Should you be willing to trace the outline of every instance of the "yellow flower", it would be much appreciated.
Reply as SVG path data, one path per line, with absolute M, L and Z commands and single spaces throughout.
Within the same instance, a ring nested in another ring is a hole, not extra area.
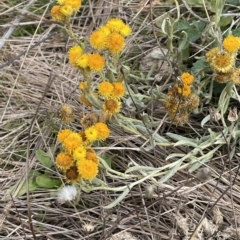
M 64 147 L 67 151 L 72 152 L 79 146 L 80 146 L 82 142 L 82 138 L 81 137 L 78 133 L 77 133 L 74 132 L 70 133 L 68 137 L 64 139 L 63 144 Z
M 52 7 L 51 11 L 51 15 L 54 20 L 61 21 L 65 21 L 66 17 L 61 13 L 61 6 L 57 5 L 56 5 Z
M 111 33 L 108 37 L 107 44 L 107 48 L 111 53 L 115 53 L 115 54 L 120 52 L 124 49 L 125 45 L 125 41 L 123 36 L 122 36 L 118 33 L 116 32 Z
M 76 59 L 75 63 L 77 67 L 84 69 L 88 67 L 89 57 L 89 55 L 85 53 L 86 54 L 83 54 L 79 57 Z
M 177 90 L 178 88 L 178 93 L 184 97 L 186 97 L 190 95 L 191 91 L 190 87 L 188 87 L 190 86 L 186 84 L 185 83 L 183 87 L 178 86 Z
M 113 90 L 113 97 L 118 99 L 124 96 L 125 92 L 125 88 L 123 83 L 121 82 L 114 82 L 113 85 L 114 89 Z
M 216 71 L 218 72 L 225 73 L 229 72 L 233 69 L 235 62 L 235 56 L 226 52 L 225 54 L 220 54 L 222 53 L 217 54 L 215 58 L 210 62 L 211 67 Z
M 224 39 L 223 44 L 224 49 L 231 53 L 234 53 L 238 51 L 240 47 L 240 39 L 239 37 L 235 37 L 235 36 L 230 35 L 228 36 Z
M 79 46 L 73 46 L 73 48 L 72 46 L 68 52 L 69 56 L 69 62 L 74 65 L 75 65 L 75 63 L 77 59 L 78 58 L 82 55 L 83 51 L 83 49 Z
M 89 68 L 93 71 L 100 71 L 104 68 L 105 64 L 105 60 L 104 57 L 97 53 L 92 53 L 94 54 L 90 54 L 88 58 L 88 64 Z
M 109 99 L 105 101 L 103 105 L 103 109 L 106 113 L 111 114 L 115 114 L 120 112 L 121 108 L 121 102 L 116 99 Z
M 106 24 L 107 27 L 112 31 L 118 31 L 122 28 L 123 28 L 125 24 L 124 23 L 121 19 L 115 18 L 113 18 L 109 20 Z
M 238 85 L 240 85 L 240 67 L 238 68 L 237 68 L 232 72 L 231 77 L 232 82 L 233 82 Z
M 97 155 L 93 149 L 88 149 L 87 151 L 86 158 L 87 160 L 95 162 L 98 166 L 99 162 Z
M 79 84 L 79 89 L 82 91 L 86 88 L 88 84 L 87 85 L 87 81 L 84 81 Z
M 70 168 L 73 164 L 74 163 L 73 159 L 71 155 L 65 152 L 61 152 L 57 155 L 56 159 L 55 164 L 56 162 L 57 167 L 62 170 L 66 170 Z
M 79 181 L 81 179 L 81 175 L 79 174 L 77 166 L 74 165 L 68 169 L 65 173 L 65 176 L 67 180 L 67 182 L 71 183 L 75 183 Z
M 78 162 L 78 170 L 81 176 L 85 179 L 90 180 L 96 177 L 96 176 L 98 172 L 98 167 L 96 163 L 92 161 L 86 160 L 86 159 Z
M 110 130 L 106 124 L 101 122 L 99 122 L 94 125 L 94 126 L 98 133 L 98 140 L 104 140 L 109 137 L 110 133 Z
M 57 0 L 58 4 L 63 5 L 65 4 L 65 0 Z
M 81 0 L 65 0 L 64 4 L 67 5 L 71 6 L 72 8 L 75 12 L 79 10 L 81 6 Z
M 124 37 L 126 37 L 130 35 L 132 31 L 131 27 L 129 25 L 125 24 L 119 31 L 120 34 Z
M 102 50 L 106 49 L 107 35 L 104 31 L 98 30 L 94 31 L 90 36 L 90 43 L 92 47 L 98 50 Z
M 112 83 L 105 81 L 103 82 L 101 82 L 98 87 L 98 91 L 101 96 L 107 99 L 107 98 L 111 97 L 114 89 L 114 87 Z
M 211 65 L 211 63 L 216 57 L 216 55 L 220 53 L 220 52 L 219 48 L 216 47 L 211 49 L 206 53 L 206 59 Z
M 71 132 L 72 134 L 72 131 L 68 129 L 63 129 L 65 130 L 62 130 L 58 133 L 57 138 L 58 141 L 62 143 L 70 134 Z
M 110 28 L 105 25 L 103 26 L 101 26 L 98 30 L 105 33 L 106 36 L 109 36 L 111 32 Z
M 188 85 L 192 84 L 194 80 L 194 76 L 187 72 L 185 72 L 181 75 L 181 79 L 183 83 Z
M 98 138 L 98 133 L 94 126 L 92 126 L 88 128 L 84 131 L 87 139 L 89 142 L 93 142 L 97 140 Z
M 81 146 L 80 146 L 76 148 L 73 153 L 73 157 L 76 161 L 77 160 L 85 159 L 87 151 L 86 151 L 85 147 Z
M 60 11 L 64 16 L 69 17 L 73 14 L 73 8 L 69 5 L 63 5 L 60 10 Z

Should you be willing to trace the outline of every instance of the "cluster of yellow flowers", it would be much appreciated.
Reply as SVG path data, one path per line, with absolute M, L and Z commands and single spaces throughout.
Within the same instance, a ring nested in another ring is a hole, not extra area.
M 55 161 L 56 165 L 64 174 L 68 182 L 75 183 L 81 179 L 88 180 L 95 178 L 98 172 L 99 161 L 96 153 L 92 147 L 92 143 L 96 141 L 102 141 L 109 137 L 110 131 L 105 121 L 112 115 L 120 112 L 121 108 L 121 99 L 125 93 L 125 87 L 121 75 L 117 70 L 117 65 L 120 54 L 125 46 L 125 38 L 131 34 L 131 28 L 120 19 L 114 18 L 109 20 L 106 24 L 100 27 L 91 34 L 89 40 L 91 47 L 95 50 L 91 53 L 87 52 L 85 44 L 79 43 L 68 50 L 69 58 L 69 63 L 78 68 L 82 73 L 86 80 L 79 83 L 79 90 L 81 91 L 80 102 L 89 107 L 95 106 L 98 110 L 103 111 L 99 114 L 94 113 L 92 108 L 90 113 L 82 117 L 81 122 L 83 131 L 79 132 L 75 132 L 68 129 L 61 130 L 58 134 L 57 140 L 62 144 L 62 150 L 57 156 Z M 51 13 L 54 20 L 65 22 L 69 28 L 70 17 L 80 9 L 81 5 L 81 0 L 57 0 L 58 4 L 52 8 Z M 74 111 L 71 106 L 64 104 L 61 109 L 59 115 L 63 121 L 68 124 L 74 122 Z M 92 87 L 92 73 L 98 72 L 101 79 L 100 83 L 96 86 Z M 104 71 L 105 66 L 109 67 L 112 73 L 109 81 L 105 76 L 107 71 Z M 69 34 L 78 42 L 70 28 Z M 109 61 L 113 60 L 113 68 Z M 115 68 L 116 72 L 111 70 Z M 107 56 L 108 53 L 112 56 Z
M 52 7 L 51 12 L 52 17 L 54 20 L 61 21 L 61 22 L 68 21 L 70 17 L 80 9 L 81 5 L 81 0 L 57 0 L 57 1 L 59 5 L 56 5 Z
M 120 19 L 116 18 L 111 18 L 106 24 L 102 26 L 91 34 L 90 39 L 90 43 L 93 48 L 97 50 L 108 50 L 110 53 L 115 54 L 119 53 L 124 49 L 125 45 L 125 37 L 129 36 L 130 35 L 132 30 L 131 30 L 130 26 L 126 24 Z
M 236 58 L 238 51 L 240 48 L 240 37 L 229 35 L 224 40 L 222 46 L 223 44 L 223 48 L 222 50 L 217 47 L 210 49 L 206 54 L 206 59 L 209 63 L 214 72 L 214 80 L 220 83 L 224 83 L 228 81 L 232 81 L 236 84 L 240 84 L 240 67 L 236 68 L 235 65 Z
M 124 23 L 121 19 L 114 18 L 107 21 L 106 25 L 102 26 L 97 30 L 92 33 L 90 37 L 90 43 L 93 49 L 101 51 L 102 50 L 108 50 L 111 54 L 115 55 L 120 53 L 124 49 L 125 45 L 125 38 L 131 34 L 131 30 L 130 26 Z M 93 53 L 89 54 L 85 52 L 81 46 L 77 45 L 72 47 L 69 51 L 69 62 L 74 66 L 86 71 L 93 71 L 97 72 L 102 71 L 105 66 L 105 60 L 104 56 L 103 56 L 98 53 Z
M 74 46 L 69 50 L 69 61 L 73 66 L 77 67 L 82 70 L 89 71 L 95 71 L 97 72 L 103 70 L 103 69 L 105 66 L 105 58 L 98 53 L 95 53 L 89 54 L 85 52 L 84 51 L 82 47 L 78 45 Z
M 182 125 L 187 122 L 189 117 L 189 113 L 193 110 L 198 107 L 199 103 L 199 98 L 197 94 L 191 92 L 191 84 L 192 84 L 194 80 L 194 76 L 189 73 L 186 72 L 181 75 L 181 83 L 175 83 L 169 90 L 166 99 L 165 103 L 165 107 L 167 110 L 169 114 L 170 119 L 175 123 L 178 125 Z
M 101 122 L 88 121 L 94 119 L 94 116 L 89 116 L 92 114 L 88 114 L 82 118 L 82 124 L 86 127 L 84 131 L 78 133 L 67 129 L 62 130 L 58 133 L 57 140 L 62 144 L 63 150 L 57 155 L 55 163 L 57 167 L 62 170 L 68 182 L 75 183 L 81 179 L 90 180 L 96 177 L 98 171 L 98 167 L 99 161 L 96 153 L 91 146 L 92 143 L 97 140 L 104 140 L 110 135 L 110 131 L 107 125 Z M 97 116 L 95 119 L 98 120 Z

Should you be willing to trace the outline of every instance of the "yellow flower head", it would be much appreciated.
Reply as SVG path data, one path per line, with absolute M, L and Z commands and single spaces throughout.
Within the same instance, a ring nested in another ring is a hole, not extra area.
M 80 135 L 77 133 L 74 132 L 70 133 L 68 137 L 64 139 L 63 144 L 64 148 L 68 151 L 72 153 L 77 147 L 81 145 L 82 141 L 82 139 Z
M 89 142 L 93 142 L 97 140 L 98 138 L 98 133 L 94 126 L 92 126 L 88 128 L 84 131 L 87 139 Z
M 113 84 L 107 81 L 103 81 L 105 82 L 101 82 L 98 87 L 98 91 L 101 96 L 107 99 L 112 96 L 114 88 Z
M 83 51 L 83 49 L 79 46 L 73 46 L 73 48 L 72 46 L 68 52 L 69 56 L 69 62 L 74 65 L 75 65 L 76 60 L 82 55 Z
M 62 6 L 61 7 L 60 12 L 65 16 L 68 18 L 72 15 L 74 11 L 72 7 L 69 5 L 64 5 Z
M 80 146 L 76 148 L 73 153 L 73 158 L 78 161 L 79 160 L 85 159 L 87 151 L 86 151 L 85 147 L 81 146 Z
M 98 166 L 99 162 L 96 152 L 92 149 L 88 149 L 87 151 L 86 158 L 87 160 L 95 162 Z
M 194 76 L 187 72 L 186 72 L 181 75 L 181 79 L 184 84 L 191 85 L 192 84 L 194 80 Z
M 215 58 L 212 60 L 210 64 L 213 69 L 218 72 L 225 73 L 232 71 L 233 68 L 235 63 L 235 56 L 226 52 L 227 53 L 221 54 L 222 53 L 217 54 Z
M 113 90 L 113 97 L 118 99 L 124 96 L 125 92 L 125 87 L 123 83 L 124 82 L 114 82 L 113 85 L 114 89 Z
M 65 152 L 60 152 L 57 156 L 55 162 L 58 168 L 65 171 L 66 170 L 68 169 L 73 165 L 74 161 L 71 155 Z
M 232 72 L 231 77 L 232 82 L 233 82 L 238 85 L 240 85 L 240 67 L 237 68 Z
M 79 89 L 82 91 L 86 88 L 88 84 L 87 81 L 84 81 L 79 84 Z
M 82 69 L 84 69 L 88 67 L 89 59 L 89 55 L 85 53 L 86 54 L 83 54 L 79 57 L 77 58 L 75 62 L 76 66 Z
M 64 5 L 67 5 L 72 7 L 72 8 L 75 12 L 79 10 L 81 6 L 81 0 L 65 0 L 64 3 Z
M 110 28 L 105 25 L 103 26 L 101 26 L 98 30 L 105 33 L 106 36 L 109 36 L 111 32 Z
M 178 92 L 181 96 L 186 97 L 190 95 L 191 91 L 190 87 L 188 87 L 190 86 L 186 84 L 185 83 L 183 87 L 178 86 Z
M 99 122 L 94 125 L 94 126 L 98 133 L 98 140 L 104 140 L 109 137 L 110 133 L 110 130 L 106 124 L 101 122 Z
M 119 31 L 120 34 L 124 37 L 126 37 L 130 35 L 132 31 L 131 27 L 129 25 L 125 24 Z
M 106 24 L 106 25 L 112 32 L 115 31 L 117 32 L 126 25 L 124 23 L 121 19 L 116 18 L 113 18 L 109 20 Z
M 234 53 L 238 51 L 240 47 L 240 39 L 239 37 L 235 37 L 235 36 L 230 35 L 226 37 L 223 42 L 223 46 L 225 50 L 231 53 Z
M 62 130 L 58 133 L 57 138 L 58 141 L 62 143 L 72 132 L 72 131 L 68 129 L 63 129 L 65 130 Z
M 111 33 L 108 37 L 107 44 L 107 48 L 111 53 L 115 54 L 120 52 L 124 49 L 125 45 L 125 41 L 123 36 L 122 36 L 118 33 L 116 32 Z
M 105 60 L 103 56 L 102 56 L 98 53 L 92 53 L 94 54 L 90 54 L 88 58 L 88 64 L 89 68 L 93 71 L 100 71 L 104 68 L 105 64 Z
M 106 49 L 107 35 L 104 31 L 101 30 L 97 30 L 93 32 L 90 36 L 90 43 L 93 48 L 98 50 L 102 50 Z
M 68 169 L 65 173 L 65 176 L 67 180 L 67 182 L 71 183 L 75 183 L 79 181 L 81 179 L 81 175 L 79 174 L 77 166 L 74 165 Z
M 61 12 L 61 7 L 63 6 L 57 5 L 56 5 L 52 7 L 51 11 L 51 15 L 54 20 L 61 21 L 65 21 L 66 19 L 65 14 L 64 16 Z
M 120 112 L 121 108 L 121 102 L 116 99 L 109 99 L 105 101 L 103 105 L 103 109 L 106 113 L 111 114 L 115 114 Z
M 63 5 L 65 4 L 65 0 L 57 0 L 58 4 Z
M 98 167 L 96 163 L 92 161 L 86 160 L 86 159 L 78 162 L 78 170 L 82 178 L 89 180 L 90 180 L 96 177 L 96 176 L 98 172 Z
M 211 64 L 212 61 L 216 58 L 217 54 L 220 54 L 220 52 L 219 48 L 216 47 L 211 49 L 206 53 L 206 60 Z

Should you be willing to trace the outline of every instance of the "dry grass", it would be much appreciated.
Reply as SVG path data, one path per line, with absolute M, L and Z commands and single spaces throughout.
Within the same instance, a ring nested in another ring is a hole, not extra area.
M 23 17 L 16 23 L 14 33 L 5 41 L 0 58 L 1 65 L 15 58 L 15 61 L 0 69 L 0 130 L 1 155 L 0 160 L 0 204 L 0 239 L 34 239 L 29 219 L 30 213 L 36 239 L 112 239 L 176 239 L 236 239 L 240 232 L 240 208 L 239 179 L 238 175 L 239 157 L 235 156 L 229 162 L 227 149 L 221 148 L 206 165 L 210 171 L 210 177 L 202 181 L 197 178 L 195 172 L 190 174 L 187 167 L 178 170 L 166 183 L 157 186 L 155 180 L 150 178 L 133 187 L 128 195 L 115 207 L 108 210 L 103 208 L 119 196 L 120 192 L 111 192 L 103 190 L 87 193 L 82 192 L 79 201 L 75 207 L 68 205 L 59 205 L 56 201 L 56 190 L 40 189 L 18 197 L 18 192 L 26 180 L 30 170 L 44 171 L 44 167 L 37 161 L 35 153 L 38 148 L 52 153 L 52 159 L 57 148 L 56 135 L 62 124 L 58 116 L 58 111 L 62 103 L 66 102 L 72 105 L 78 113 L 85 113 L 89 110 L 78 103 L 77 85 L 83 78 L 76 69 L 72 68 L 67 62 L 67 51 L 73 42 L 63 32 L 58 24 L 50 19 L 50 7 L 47 1 L 32 1 L 31 7 L 22 15 L 21 9 L 28 3 L 24 2 L 20 4 L 15 1 L 1 1 L 0 28 L 1 37 L 12 26 L 11 23 L 19 16 Z M 121 17 L 133 27 L 133 35 L 129 38 L 127 47 L 123 56 L 123 64 L 129 65 L 136 74 L 142 60 L 151 50 L 165 44 L 165 38 L 155 38 L 157 29 L 156 22 L 167 11 L 175 12 L 173 1 L 164 4 L 154 1 L 152 7 L 147 3 L 136 1 L 84 1 L 83 8 L 73 19 L 73 28 L 79 38 L 89 35 L 93 29 L 111 16 Z M 156 129 L 148 129 L 150 134 L 137 135 L 126 131 L 113 121 L 111 125 L 112 134 L 104 146 L 98 150 L 102 156 L 114 156 L 114 168 L 124 173 L 133 164 L 132 160 L 142 166 L 161 167 L 177 160 L 173 158 L 166 163 L 166 157 L 172 153 L 185 153 L 191 150 L 187 147 L 172 147 L 155 146 L 153 150 L 146 151 L 141 147 Z M 160 125 L 158 132 L 167 138 L 166 133 L 170 132 L 194 138 L 206 135 L 207 130 L 201 128 L 200 123 L 205 114 L 193 115 L 190 124 L 178 128 L 167 120 L 161 123 L 165 116 L 165 109 L 149 95 L 149 104 L 147 110 L 139 107 L 137 115 L 126 107 L 125 114 L 141 120 L 141 112 L 145 111 Z M 112 187 L 125 186 L 138 179 L 114 179 L 106 175 L 103 169 L 98 176 Z M 149 89 L 159 85 L 167 86 L 167 82 L 172 82 L 171 77 L 154 81 L 154 75 L 152 75 L 145 87 Z M 139 87 L 143 86 L 144 78 L 137 80 L 130 77 L 129 83 Z M 63 178 L 56 168 L 49 170 L 55 178 Z M 53 32 L 57 33 L 34 47 L 30 47 Z M 94 230 L 88 233 L 86 223 L 94 226 Z M 71 126 L 77 130 L 78 121 Z M 186 12 L 183 4 L 181 5 L 182 13 Z M 149 186 L 151 197 L 147 197 Z M 20 58 L 16 58 L 20 53 L 24 53 Z M 169 65 L 169 76 L 172 70 Z M 209 125 L 210 129 L 217 127 Z

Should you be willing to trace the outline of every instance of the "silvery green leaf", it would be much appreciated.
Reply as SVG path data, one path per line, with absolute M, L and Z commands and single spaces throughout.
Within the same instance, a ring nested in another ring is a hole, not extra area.
M 40 163 L 44 166 L 48 168 L 50 168 L 53 164 L 52 160 L 51 159 L 51 158 L 48 153 L 45 152 L 40 149 L 36 150 L 36 156 Z
M 171 133 L 169 133 L 165 134 L 171 138 L 175 139 L 176 140 L 180 140 L 178 141 L 183 140 L 185 140 L 190 142 L 191 141 L 197 143 L 197 140 L 196 139 L 188 138 L 181 136 L 177 134 Z
M 186 140 L 182 140 L 178 141 L 178 142 L 174 144 L 174 147 L 179 146 L 183 146 L 181 145 L 185 146 L 189 146 L 196 147 L 197 149 L 198 145 L 198 144 L 192 141 Z
M 177 161 L 175 166 L 164 176 L 157 182 L 159 183 L 163 183 L 165 182 L 175 174 L 178 170 L 181 165 L 183 160 L 179 160 L 181 161 Z
M 233 146 L 230 152 L 230 157 L 229 155 L 230 159 L 231 161 L 232 159 L 235 154 L 236 146 Z
M 177 158 L 186 156 L 186 154 L 178 153 L 172 153 L 174 154 L 170 154 L 166 159 L 166 161 L 172 158 L 178 157 Z
M 210 114 L 206 116 L 201 122 L 201 127 L 205 127 L 204 126 L 210 119 Z
M 118 198 L 108 205 L 103 207 L 105 209 L 110 209 L 114 207 L 123 200 L 126 195 L 127 197 L 128 192 L 129 194 L 130 189 L 126 187 L 126 189 L 122 192 Z
M 153 137 L 154 140 L 158 142 L 156 143 L 160 143 L 161 146 L 170 146 L 173 144 L 167 140 L 167 139 L 163 137 L 158 134 L 154 134 Z
M 143 166 L 135 166 L 128 168 L 125 172 L 125 173 L 129 173 L 135 171 L 154 171 L 157 169 L 155 167 Z
M 218 140 L 213 143 L 215 144 L 227 144 L 226 140 L 222 138 L 220 139 L 218 139 Z
M 213 153 L 209 154 L 208 154 L 202 159 L 201 160 L 201 161 L 196 162 L 192 164 L 192 165 L 189 169 L 190 174 L 191 173 L 196 170 L 202 165 L 212 159 L 213 155 Z
M 98 178 L 94 178 L 91 182 L 92 182 L 92 184 L 96 186 L 101 186 L 106 187 L 109 185 L 105 184 L 107 183 Z

